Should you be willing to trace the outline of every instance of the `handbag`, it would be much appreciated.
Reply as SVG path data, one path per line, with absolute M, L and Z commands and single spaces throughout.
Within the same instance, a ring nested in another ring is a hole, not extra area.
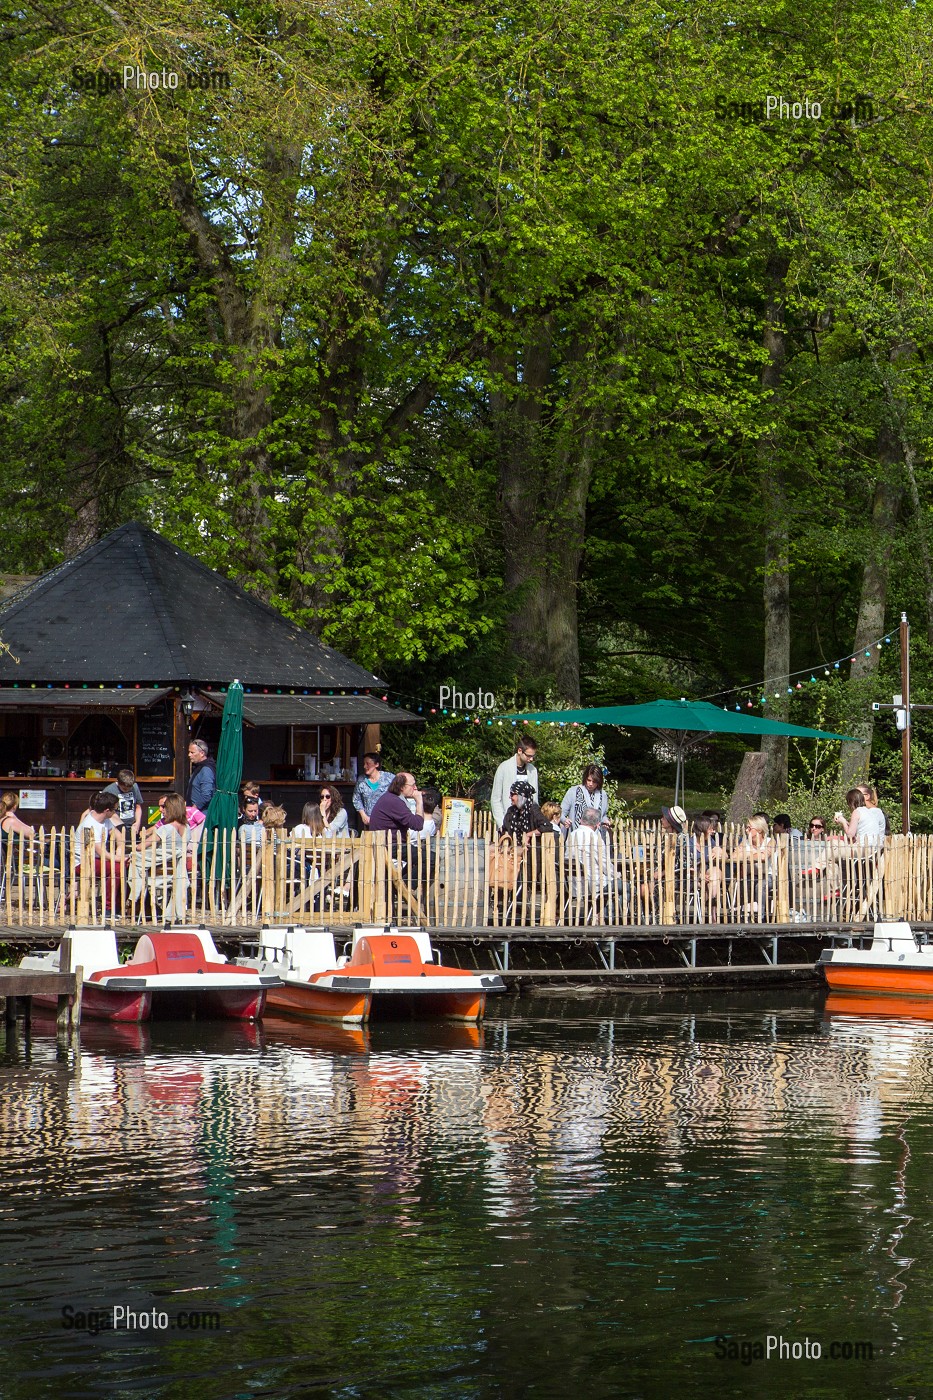
M 514 845 L 510 836 L 502 836 L 497 843 L 491 845 L 489 853 L 489 883 L 491 888 L 506 889 L 515 889 L 524 854 L 524 847 Z

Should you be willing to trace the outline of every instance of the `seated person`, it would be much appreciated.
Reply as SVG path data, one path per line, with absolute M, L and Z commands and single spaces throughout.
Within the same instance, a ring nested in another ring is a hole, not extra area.
M 332 785 L 325 785 L 321 790 L 319 802 L 319 810 L 323 823 L 324 834 L 330 837 L 348 838 L 350 834 L 348 813 L 344 807 L 339 790 Z
M 324 835 L 326 828 L 325 820 L 320 803 L 312 801 L 305 804 L 302 811 L 302 821 L 292 830 L 292 836 L 301 839 L 307 839 Z
M 116 815 L 117 799 L 112 793 L 98 792 L 92 799 L 89 807 L 80 817 L 75 839 L 73 862 L 75 873 L 81 869 L 85 850 L 94 852 L 93 868 L 96 875 L 104 875 L 104 912 L 114 908 L 117 888 L 123 885 L 124 838 L 122 826 Z
M 241 789 L 238 818 L 240 824 L 245 820 L 247 803 L 255 804 L 260 813 L 264 804 L 260 796 L 260 785 L 258 781 L 252 780 L 242 782 Z
M 566 842 L 566 859 L 570 868 L 572 893 L 577 896 L 604 891 L 617 882 L 616 874 L 608 847 L 599 835 L 601 820 L 598 808 L 590 807 L 583 811 L 579 824 L 569 835 Z
M 542 813 L 549 822 L 554 831 L 558 834 L 563 834 L 560 818 L 561 816 L 561 805 L 554 801 L 546 801 L 540 804 Z
M 425 825 L 423 795 L 418 789 L 414 776 L 410 773 L 400 772 L 391 781 L 387 789 L 374 804 L 369 815 L 368 828 L 374 832 L 384 831 L 398 835 L 402 833 L 420 833 Z M 406 798 L 414 800 L 415 812 L 410 811 Z
M 205 816 L 199 809 L 192 806 L 186 806 L 186 816 L 187 838 L 189 845 L 196 844 L 203 834 L 205 823 Z M 165 810 L 166 799 L 173 793 L 166 793 L 158 799 L 159 816 L 150 829 L 157 830 L 166 825 Z
M 674 875 L 676 884 L 680 884 L 684 866 L 694 860 L 694 843 L 687 833 L 688 818 L 684 809 L 678 805 L 662 806 L 660 828 L 664 836 L 677 836 L 674 852 Z M 644 881 L 641 886 L 642 897 L 653 909 L 655 899 L 661 889 L 663 866 L 662 861 L 662 868 Z
M 284 837 L 287 824 L 287 815 L 284 807 L 276 804 L 266 803 L 262 808 L 260 819 L 260 825 L 266 838 L 274 841 L 279 838 Z
M 17 833 L 30 837 L 35 837 L 35 829 L 16 815 L 20 800 L 18 791 L 5 791 L 0 798 L 0 830 L 5 836 Z
M 420 835 L 423 840 L 440 833 L 443 819 L 442 800 L 442 794 L 436 786 L 427 786 L 422 791 L 425 822 Z
M 772 884 L 772 868 L 773 842 L 769 833 L 767 816 L 762 813 L 756 813 L 746 822 L 746 837 L 732 852 L 730 858 L 731 873 L 739 887 L 739 903 L 748 907 L 748 912 L 759 913 L 767 902 Z
M 716 923 L 720 921 L 720 899 L 723 873 L 722 868 L 722 849 L 719 843 L 714 820 L 704 813 L 695 819 L 693 825 L 694 846 L 696 858 L 697 880 L 701 909 L 707 922 Z
M 526 845 L 544 833 L 553 834 L 552 824 L 545 816 L 535 800 L 535 790 L 529 781 L 519 779 L 511 784 L 509 791 L 509 806 L 505 813 L 502 825 L 502 835 L 507 836 Z
M 802 834 L 799 828 L 793 827 L 789 814 L 781 813 L 774 816 L 772 828 L 774 837 L 778 837 L 782 835 L 787 835 L 793 840 L 798 840 L 802 839 Z
M 161 816 L 158 824 L 143 833 L 134 857 L 130 878 L 130 892 L 135 900 L 141 900 L 149 891 L 156 907 L 169 922 L 183 922 L 187 911 L 188 877 L 187 861 L 189 838 L 187 810 L 184 800 L 178 793 L 170 792 L 159 800 Z
M 109 838 L 114 837 L 112 849 L 123 855 L 123 836 L 122 825 L 117 818 L 117 799 L 112 793 L 98 792 L 91 800 L 89 807 L 81 814 L 78 823 L 75 851 L 75 867 L 80 867 L 83 847 L 93 845 L 98 863 L 102 849 L 109 847 Z
M 248 843 L 261 843 L 264 828 L 259 813 L 260 805 L 258 796 L 247 798 L 244 803 L 244 814 L 239 824 L 238 831 Z

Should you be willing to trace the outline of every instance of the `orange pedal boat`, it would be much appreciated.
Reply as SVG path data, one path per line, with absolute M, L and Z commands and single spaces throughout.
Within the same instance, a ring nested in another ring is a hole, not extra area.
M 933 997 L 933 945 L 915 934 L 907 922 L 875 923 L 873 940 L 869 948 L 837 947 L 823 950 L 819 965 L 822 969 L 830 990 L 835 993 L 867 993 L 886 996 Z
M 474 1023 L 483 1017 L 487 993 L 505 990 L 497 974 L 471 972 L 438 964 L 428 934 L 422 929 L 401 929 L 391 926 L 367 926 L 354 929 L 349 954 L 338 958 L 331 929 L 288 926 L 263 928 L 256 955 L 239 960 L 241 965 L 281 979 L 281 985 L 268 988 L 267 1003 L 270 1011 L 349 1024 L 364 1024 L 372 1016 L 451 1020 Z

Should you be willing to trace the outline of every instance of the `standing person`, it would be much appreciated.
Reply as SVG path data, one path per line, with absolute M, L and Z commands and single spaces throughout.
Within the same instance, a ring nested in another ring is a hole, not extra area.
M 337 788 L 326 784 L 321 790 L 319 804 L 319 809 L 323 824 L 324 834 L 334 838 L 341 837 L 346 839 L 350 835 L 348 815 L 343 805 L 342 798 Z
M 128 844 L 131 837 L 138 837 L 142 826 L 143 811 L 142 794 L 137 784 L 133 770 L 124 767 L 119 769 L 115 780 L 103 789 L 104 793 L 113 794 L 117 799 L 117 818 L 122 827 L 124 838 Z
M 537 743 L 531 736 L 520 736 L 516 741 L 516 752 L 514 757 L 507 759 L 498 766 L 494 778 L 491 799 L 491 808 L 497 827 L 502 831 L 509 803 L 510 790 L 516 781 L 526 781 L 533 788 L 533 800 L 537 804 L 539 793 L 538 772 L 535 765 Z
M 863 795 L 865 810 L 860 823 L 860 838 L 865 840 L 872 844 L 883 844 L 887 834 L 887 820 L 883 811 L 879 807 L 876 789 L 866 784 L 859 784 L 859 789 Z
M 188 757 L 191 767 L 191 771 L 185 795 L 186 804 L 195 807 L 205 814 L 211 798 L 216 788 L 216 778 L 214 760 L 210 757 L 207 743 L 200 739 L 194 739 L 188 744 Z
M 608 806 L 608 796 L 603 785 L 603 772 L 599 765 L 592 763 L 585 767 L 580 784 L 570 788 L 565 795 L 561 805 L 561 824 L 571 831 L 575 831 L 581 823 L 586 810 L 595 810 L 598 816 L 597 827 L 609 825 L 607 818 Z
M 377 752 L 365 753 L 362 761 L 363 775 L 355 786 L 352 798 L 352 805 L 359 815 L 363 827 L 369 827 L 373 809 L 384 794 L 388 791 L 395 778 L 394 774 L 383 770 L 381 757 Z

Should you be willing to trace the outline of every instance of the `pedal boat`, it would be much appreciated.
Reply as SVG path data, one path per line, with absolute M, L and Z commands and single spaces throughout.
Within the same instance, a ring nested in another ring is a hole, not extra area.
M 267 1002 L 270 1012 L 359 1026 L 374 1018 L 409 1018 L 477 1023 L 484 1015 L 487 993 L 505 990 L 500 977 L 442 966 L 436 959 L 428 934 L 422 929 L 401 929 L 391 926 L 365 926 L 354 929 L 349 954 L 338 957 L 331 929 L 293 926 L 263 927 L 255 956 L 238 960 L 241 964 L 281 979 L 281 985 L 270 987 Z
M 219 953 L 207 928 L 166 930 L 141 936 L 128 963 L 120 964 L 114 928 L 69 929 L 72 968 L 82 968 L 82 1016 L 106 1021 L 137 1022 L 157 1018 L 212 1018 L 254 1020 L 262 1014 L 268 988 L 279 977 L 230 963 Z M 21 960 L 20 969 L 31 971 L 60 971 L 61 947 L 46 953 L 28 955 Z M 55 996 L 32 998 L 37 1006 L 57 1007 Z
M 875 923 L 873 941 L 867 949 L 836 947 L 822 950 L 820 965 L 831 993 L 867 993 L 884 996 L 933 997 L 933 945 L 919 938 L 906 922 Z

